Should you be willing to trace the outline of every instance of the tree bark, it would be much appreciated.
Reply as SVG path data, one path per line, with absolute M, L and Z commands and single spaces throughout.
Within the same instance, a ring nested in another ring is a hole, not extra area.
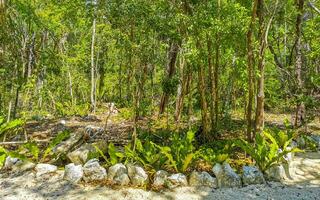
M 172 42 L 170 46 L 169 54 L 168 56 L 169 60 L 167 68 L 167 79 L 171 79 L 174 76 L 176 64 L 176 61 L 179 50 L 179 46 L 176 42 Z M 165 91 L 164 91 L 161 97 L 161 99 L 159 109 L 159 115 L 164 113 L 165 109 L 169 99 L 169 94 Z
M 256 16 L 257 12 L 258 0 L 254 0 L 253 6 L 251 20 L 247 34 L 247 49 L 248 69 L 248 97 L 247 114 L 246 118 L 247 122 L 247 137 L 248 141 L 253 141 L 252 128 L 252 114 L 253 94 L 253 82 L 254 66 L 254 62 L 253 41 L 253 31 L 255 26 Z
M 216 94 L 215 83 L 215 79 L 213 70 L 213 66 L 212 47 L 212 42 L 209 37 L 208 35 L 207 37 L 207 42 L 208 60 L 208 68 L 210 87 L 210 94 L 211 98 L 210 103 L 210 111 L 211 125 L 211 129 L 214 130 L 216 129 L 216 125 L 215 110 Z
M 183 105 L 186 88 L 187 84 L 187 80 L 188 76 L 184 68 L 185 64 L 185 60 L 183 56 L 181 56 L 180 61 L 180 75 L 181 77 L 180 82 L 178 86 L 177 93 L 176 105 L 175 114 L 175 121 L 179 124 L 180 119 L 182 110 L 183 109 Z
M 303 90 L 302 69 L 303 62 L 302 59 L 302 46 L 301 42 L 302 36 L 302 28 L 304 4 L 304 0 L 296 0 L 296 7 L 298 12 L 296 22 L 296 44 L 295 48 L 296 52 L 295 71 L 296 78 L 297 84 L 297 98 L 303 94 L 302 90 Z M 296 127 L 300 126 L 303 122 L 305 117 L 305 107 L 303 102 L 299 99 L 297 99 L 296 111 L 294 125 Z
M 91 91 L 90 95 L 91 105 L 91 110 L 94 114 L 95 112 L 96 107 L 95 96 L 96 91 L 95 76 L 95 69 L 94 54 L 95 40 L 96 24 L 96 20 L 94 17 L 93 21 L 92 32 L 91 51 Z
M 271 25 L 276 9 L 277 9 L 278 1 L 276 1 L 275 7 L 274 11 L 267 24 L 265 26 L 264 19 L 264 2 L 263 0 L 259 0 L 259 13 L 258 11 L 259 19 L 259 24 L 260 40 L 259 45 L 258 66 L 259 75 L 258 80 L 257 104 L 255 120 L 255 133 L 259 133 L 263 130 L 264 126 L 264 83 L 265 63 L 265 51 L 268 45 L 267 36 L 268 38 L 269 29 Z

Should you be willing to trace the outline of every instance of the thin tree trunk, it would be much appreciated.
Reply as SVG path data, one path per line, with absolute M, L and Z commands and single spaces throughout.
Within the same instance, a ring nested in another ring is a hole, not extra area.
M 247 114 L 246 119 L 247 117 L 247 137 L 248 141 L 253 141 L 252 128 L 252 115 L 253 89 L 253 83 L 254 65 L 254 61 L 253 42 L 253 31 L 255 26 L 256 16 L 257 10 L 258 0 L 254 0 L 253 6 L 251 20 L 247 34 L 247 48 L 248 68 L 248 97 Z
M 181 78 L 180 82 L 178 86 L 177 93 L 176 105 L 175 114 L 175 120 L 179 125 L 182 110 L 183 106 L 185 92 L 186 88 L 187 78 L 188 77 L 186 73 L 185 72 L 184 65 L 185 67 L 185 60 L 183 55 L 181 55 L 180 62 L 180 74 Z
M 211 128 L 213 131 L 216 130 L 216 126 L 215 111 L 216 91 L 215 86 L 215 81 L 213 69 L 213 65 L 212 48 L 212 43 L 208 35 L 207 36 L 207 42 L 208 60 L 208 68 L 210 87 L 210 94 L 211 98 L 210 103 L 210 110 L 211 124 Z
M 259 15 L 260 33 L 261 31 L 260 40 L 260 47 L 258 61 L 258 69 L 259 73 L 258 82 L 257 105 L 256 111 L 255 122 L 255 132 L 259 133 L 263 130 L 264 126 L 264 88 L 265 58 L 265 51 L 268 45 L 268 41 L 267 41 L 269 30 L 270 27 L 275 13 L 277 9 L 278 4 L 278 0 L 276 1 L 275 8 L 271 17 L 266 26 L 264 23 L 264 17 L 263 10 L 264 4 L 263 0 L 259 0 L 259 9 L 260 7 Z
M 301 74 L 303 62 L 302 64 L 302 47 L 301 43 L 302 31 L 302 26 L 303 18 L 302 20 L 303 15 L 304 5 L 304 0 L 296 0 L 296 5 L 298 12 L 296 22 L 296 48 L 295 46 L 296 53 L 295 72 L 297 84 L 297 89 L 298 95 L 296 96 L 300 96 L 302 94 L 303 86 L 302 74 Z M 297 102 L 296 109 L 296 113 L 294 125 L 296 127 L 300 126 L 303 122 L 305 117 L 305 107 L 303 102 L 298 99 Z
M 168 56 L 169 60 L 167 68 L 167 79 L 171 79 L 173 76 L 175 72 L 176 62 L 177 57 L 179 49 L 179 45 L 175 42 L 174 42 L 172 43 L 171 43 L 169 52 Z M 159 108 L 159 115 L 164 113 L 165 109 L 169 99 L 169 94 L 165 91 L 164 91 L 161 97 L 161 100 Z
M 90 96 L 91 104 L 91 110 L 94 114 L 95 112 L 96 107 L 95 96 L 96 90 L 95 85 L 96 87 L 95 80 L 95 72 L 94 55 L 95 38 L 96 26 L 96 20 L 94 17 L 93 21 L 92 34 L 91 51 L 91 92 Z

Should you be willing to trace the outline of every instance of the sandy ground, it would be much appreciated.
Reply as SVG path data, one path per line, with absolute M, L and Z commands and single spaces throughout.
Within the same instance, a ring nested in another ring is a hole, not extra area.
M 118 190 L 103 186 L 74 185 L 62 180 L 63 175 L 62 171 L 59 175 L 51 177 L 49 180 L 35 180 L 34 173 L 29 172 L 19 176 L 4 177 L 3 174 L 0 180 L 0 200 L 28 200 L 32 199 L 43 200 L 59 199 L 70 200 L 96 200 L 109 199 L 113 200 L 120 199 L 140 200 L 149 199 L 162 200 L 166 199 L 173 200 L 197 200 L 216 199 L 220 200 L 227 199 L 269 199 L 280 200 L 303 199 L 307 200 L 312 199 L 320 199 L 320 152 L 317 153 L 308 153 L 297 155 L 294 159 L 293 164 L 295 168 L 291 174 L 291 176 L 284 184 L 278 183 L 271 183 L 268 185 L 254 185 L 246 187 L 234 189 L 218 189 L 187 187 L 179 188 L 158 192 L 146 191 L 142 189 L 126 188 Z

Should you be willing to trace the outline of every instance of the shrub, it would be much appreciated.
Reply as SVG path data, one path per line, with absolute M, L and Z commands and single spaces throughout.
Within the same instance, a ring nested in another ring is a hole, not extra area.
M 242 139 L 236 141 L 235 144 L 238 146 L 251 156 L 254 160 L 261 171 L 264 172 L 273 166 L 284 160 L 284 156 L 291 152 L 297 152 L 301 151 L 297 148 L 287 148 L 291 142 L 293 138 L 288 136 L 285 137 L 281 136 L 281 140 L 278 140 L 271 134 L 267 131 L 262 132 L 264 133 L 257 134 L 255 140 L 256 144 L 252 144 Z

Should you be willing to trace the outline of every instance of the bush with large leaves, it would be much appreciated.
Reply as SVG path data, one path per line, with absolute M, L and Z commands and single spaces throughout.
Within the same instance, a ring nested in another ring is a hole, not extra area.
M 270 168 L 275 165 L 283 161 L 284 161 L 284 156 L 292 152 L 300 152 L 301 150 L 297 148 L 287 148 L 292 141 L 294 137 L 293 135 L 286 135 L 285 132 L 281 132 L 282 137 L 278 137 L 282 139 L 279 140 L 267 131 L 262 132 L 264 133 L 257 134 L 255 140 L 255 144 L 252 144 L 242 139 L 236 140 L 235 144 L 242 149 L 253 158 L 259 168 L 263 173 Z

